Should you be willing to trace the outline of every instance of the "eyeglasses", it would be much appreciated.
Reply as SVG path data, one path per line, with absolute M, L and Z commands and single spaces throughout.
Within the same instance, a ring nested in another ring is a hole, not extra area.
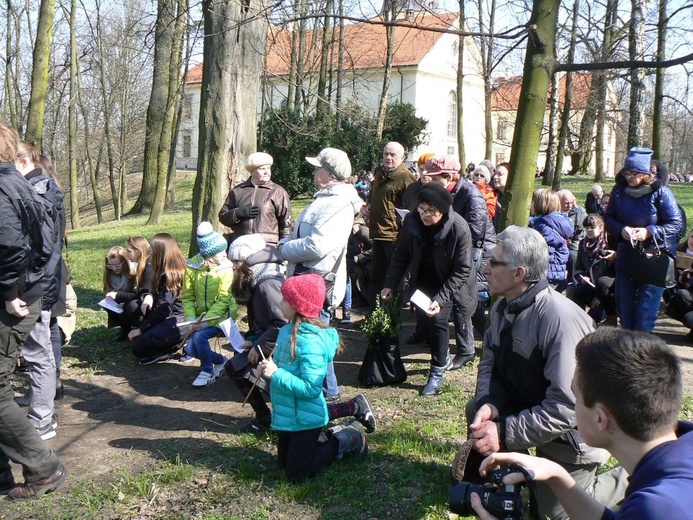
M 489 260 L 489 265 L 492 267 L 507 266 L 509 263 L 505 261 L 497 260 L 492 257 Z
M 440 212 L 440 211 L 436 209 L 427 209 L 420 206 L 418 206 L 417 209 L 418 213 L 423 216 L 435 216 L 441 213 Z
M 624 176 L 629 177 L 636 177 L 639 175 L 646 175 L 645 173 L 641 172 L 628 171 L 624 171 Z
M 107 264 L 106 266 L 109 270 L 113 270 L 117 269 L 122 268 L 123 264 L 121 263 L 117 263 L 119 264 Z

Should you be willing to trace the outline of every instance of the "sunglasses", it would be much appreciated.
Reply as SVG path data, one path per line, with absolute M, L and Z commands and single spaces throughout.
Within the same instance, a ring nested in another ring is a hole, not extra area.
M 109 270 L 113 270 L 118 269 L 123 267 L 123 263 L 120 263 L 116 264 L 107 264 L 106 266 Z

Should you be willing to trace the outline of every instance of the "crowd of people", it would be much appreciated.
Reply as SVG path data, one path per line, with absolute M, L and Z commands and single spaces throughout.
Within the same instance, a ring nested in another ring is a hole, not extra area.
M 315 198 L 294 220 L 287 191 L 272 181 L 273 157 L 261 151 L 247 157 L 248 179 L 231 189 L 217 218 L 229 231 L 222 235 L 207 221 L 196 226 L 197 254 L 186 260 L 173 235 L 133 236 L 105 253 L 103 281 L 109 327 L 118 327 L 116 341 L 126 341 L 141 365 L 150 365 L 176 357 L 183 364 L 197 359 L 201 368 L 191 386 L 204 389 L 226 374 L 255 414 L 244 432 L 277 431 L 277 461 L 289 480 L 304 480 L 347 454 L 361 461 L 368 452 L 367 434 L 376 431 L 376 417 L 364 393 L 343 400 L 333 364 L 342 347 L 338 330 L 330 325 L 341 306 L 342 322 L 349 323 L 357 296 L 369 310 L 401 293 L 407 306 L 416 291 L 416 331 L 406 342 L 428 344 L 431 369 L 419 395 L 430 398 L 443 392 L 445 372 L 469 365 L 476 359 L 474 329 L 484 336 L 475 394 L 465 407 L 469 437 L 457 476 L 471 480 L 507 463 L 526 467 L 525 473 L 510 473 L 504 483 L 533 476 L 539 512 L 549 518 L 646 517 L 649 511 L 668 511 L 671 517 L 691 506 L 689 494 L 674 506 L 672 479 L 690 478 L 691 464 L 685 454 L 692 439 L 690 423 L 675 424 L 682 400 L 679 360 L 651 333 L 662 296 L 669 312 L 693 329 L 693 303 L 690 269 L 679 273 L 680 288 L 669 289 L 629 277 L 623 265 L 638 247 L 651 244 L 675 254 L 684 216 L 667 185 L 666 170 L 647 149 L 631 149 L 609 195 L 595 184 L 582 207 L 570 191 L 541 188 L 534 193 L 528 225 L 498 228 L 510 169 L 506 162 L 495 166 L 487 159 L 464 170 L 453 156 L 426 154 L 418 159 L 414 173 L 406 167 L 404 146 L 390 141 L 374 174 L 353 176 L 348 154 L 331 147 L 305 160 L 314 167 Z M 61 194 L 35 160 L 27 161 L 14 129 L 0 124 L 0 192 L 10 224 L 0 233 L 0 246 L 9 262 L 0 269 L 0 288 L 5 296 L 0 335 L 8 353 L 0 357 L 0 490 L 15 499 L 34 498 L 60 487 L 68 473 L 44 442 L 57 430 L 52 409 L 59 379 L 51 334 L 51 314 L 66 283 L 59 255 L 65 228 Z M 21 348 L 32 381 L 28 415 L 14 401 L 9 380 Z M 237 316 L 237 304 L 246 306 L 248 328 L 228 358 L 213 342 Z M 26 482 L 16 485 L 9 461 L 22 465 Z M 598 475 L 610 451 L 622 464 Z M 481 518 L 492 518 L 474 494 L 471 503 Z M 693 256 L 693 233 L 681 250 Z M 632 387 L 632 404 L 617 396 Z M 450 350 L 450 321 L 454 327 L 455 351 Z M 534 448 L 536 457 L 516 454 Z M 663 477 L 655 480 L 648 471 L 660 471 Z M 618 323 L 623 330 L 596 325 Z

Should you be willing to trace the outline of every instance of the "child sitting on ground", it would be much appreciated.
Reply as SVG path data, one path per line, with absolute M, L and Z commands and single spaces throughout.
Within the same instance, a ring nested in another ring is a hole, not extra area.
M 278 463 L 291 481 L 302 480 L 313 476 L 322 468 L 328 465 L 335 459 L 341 459 L 345 454 L 352 453 L 361 461 L 367 453 L 367 443 L 363 427 L 356 421 L 340 424 L 329 429 L 323 435 L 323 428 L 328 422 L 328 410 L 322 387 L 328 364 L 334 358 L 340 343 L 337 331 L 323 323 L 318 317 L 323 306 L 326 291 L 324 280 L 316 274 L 306 274 L 289 278 L 282 287 L 281 309 L 289 323 L 280 329 L 273 356 L 260 362 L 258 366 L 259 375 L 270 381 L 270 396 L 272 404 L 272 428 L 278 432 Z
M 152 275 L 152 293 L 143 295 L 141 307 L 144 318 L 140 326 L 129 333 L 129 337 L 133 354 L 140 359 L 140 364 L 147 365 L 171 358 L 183 338 L 177 322 L 183 321 L 183 309 L 180 301 L 185 271 L 185 260 L 174 237 L 167 233 L 157 233 L 151 241 Z
M 233 278 L 233 265 L 228 259 L 225 251 L 227 243 L 221 234 L 214 231 L 211 222 L 202 222 L 197 229 L 197 240 L 200 253 L 187 260 L 182 300 L 185 320 L 194 320 L 206 312 L 205 320 L 191 326 L 193 331 L 184 350 L 186 355 L 199 359 L 201 368 L 199 375 L 192 383 L 192 387 L 202 387 L 212 384 L 222 375 L 226 357 L 212 350 L 209 340 L 223 333 L 217 324 L 230 316 L 236 319 L 236 302 L 230 291 Z
M 135 276 L 128 261 L 126 250 L 121 246 L 114 246 L 108 252 L 105 257 L 104 263 L 103 284 L 105 295 L 115 300 L 115 295 L 119 292 L 128 292 L 132 291 L 135 283 Z M 107 328 L 121 327 L 120 335 L 115 340 L 126 339 L 129 332 L 130 328 L 124 320 L 123 315 L 106 309 L 108 317 Z M 122 302 L 118 302 L 122 309 Z

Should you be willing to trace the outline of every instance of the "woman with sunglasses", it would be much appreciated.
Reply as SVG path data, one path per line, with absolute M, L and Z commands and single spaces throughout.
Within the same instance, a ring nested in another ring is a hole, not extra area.
M 431 363 L 428 382 L 421 392 L 421 396 L 434 396 L 441 392 L 444 380 L 444 372 L 453 365 L 449 353 L 449 320 L 454 303 L 465 316 L 471 316 L 476 306 L 477 295 L 476 282 L 476 271 L 473 260 L 471 234 L 467 222 L 452 209 L 452 196 L 439 182 L 429 182 L 419 191 L 417 211 L 410 212 L 405 218 L 395 246 L 395 251 L 381 295 L 382 300 L 390 300 L 408 268 L 411 276 L 404 302 L 408 300 L 416 289 L 431 298 L 430 307 L 423 309 L 417 308 L 426 330 L 431 351 Z
M 608 206 L 604 215 L 608 232 L 617 238 L 616 276 L 615 287 L 617 312 L 623 328 L 632 330 L 653 331 L 664 287 L 629 279 L 624 271 L 624 267 L 634 247 L 656 245 L 675 254 L 677 235 L 681 226 L 681 217 L 673 194 L 666 184 L 668 177 L 666 167 L 651 160 L 653 151 L 646 148 L 630 148 L 622 170 L 617 173 Z

